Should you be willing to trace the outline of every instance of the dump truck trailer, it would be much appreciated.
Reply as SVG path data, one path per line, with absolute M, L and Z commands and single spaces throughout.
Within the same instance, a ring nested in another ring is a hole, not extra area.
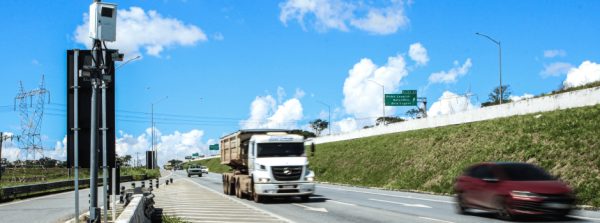
M 306 201 L 315 192 L 314 173 L 309 168 L 304 148 L 304 140 L 303 136 L 292 134 L 289 130 L 256 129 L 252 130 L 241 130 L 220 138 L 221 158 L 221 164 L 230 166 L 232 170 L 222 175 L 223 187 L 223 192 L 228 195 L 235 195 L 240 198 L 248 197 L 259 203 L 273 197 L 284 197 L 297 196 Z

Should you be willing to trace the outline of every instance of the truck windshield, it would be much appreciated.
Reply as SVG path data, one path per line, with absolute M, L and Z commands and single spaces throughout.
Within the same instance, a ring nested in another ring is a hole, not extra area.
M 304 143 L 258 143 L 257 146 L 257 157 L 272 157 L 293 156 L 302 156 L 304 153 Z

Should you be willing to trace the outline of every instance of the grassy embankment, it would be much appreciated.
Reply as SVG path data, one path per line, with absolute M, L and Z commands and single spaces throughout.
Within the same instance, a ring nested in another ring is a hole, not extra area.
M 318 180 L 338 183 L 394 189 L 424 191 L 447 194 L 451 193 L 454 180 L 466 167 L 474 163 L 486 161 L 517 161 L 534 163 L 541 166 L 568 183 L 576 190 L 580 204 L 600 206 L 600 129 L 600 105 L 595 106 L 504 118 L 465 124 L 391 134 L 325 144 L 317 146 L 316 156 L 311 158 L 310 162 Z
M 474 163 L 488 161 L 509 161 L 530 162 L 541 166 L 573 187 L 576 191 L 580 204 L 600 207 L 600 150 L 600 105 L 588 107 L 511 117 L 458 125 L 404 132 L 318 145 L 315 157 L 309 157 L 311 168 L 315 171 L 318 181 L 391 189 L 451 194 L 455 178 L 468 166 Z M 227 166 L 219 165 L 219 158 L 197 162 L 209 167 L 212 172 L 222 172 L 228 170 Z
M 7 168 L 3 174 L 2 179 L 0 182 L 0 188 L 4 187 L 26 185 L 32 184 L 47 183 L 68 180 L 74 180 L 73 169 L 70 173 L 68 168 L 63 168 Z M 122 167 L 120 175 L 123 176 L 133 176 L 134 180 L 141 180 L 145 174 L 150 178 L 156 178 L 160 176 L 159 170 L 150 170 L 143 168 Z M 81 168 L 79 174 L 79 179 L 89 179 L 89 169 L 85 169 Z M 102 177 L 102 169 L 99 172 L 99 177 Z

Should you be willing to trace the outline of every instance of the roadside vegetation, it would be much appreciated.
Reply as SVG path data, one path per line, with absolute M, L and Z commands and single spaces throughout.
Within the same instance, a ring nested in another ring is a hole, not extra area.
M 174 216 L 166 215 L 162 215 L 161 220 L 161 222 L 166 223 L 188 223 L 188 221 L 186 221 L 181 218 Z
M 73 169 L 69 170 L 68 168 L 58 168 L 20 167 L 14 168 L 6 168 L 2 175 L 2 179 L 0 182 L 0 188 L 5 187 L 25 185 L 44 183 L 48 183 L 69 180 L 74 180 Z M 151 170 L 141 167 L 121 167 L 121 176 L 133 176 L 134 180 L 140 180 L 146 175 L 150 178 L 156 178 L 160 177 L 160 171 L 157 169 Z M 89 169 L 82 168 L 79 172 L 79 179 L 89 179 Z M 102 177 L 102 169 L 99 172 L 99 177 Z
M 220 158 L 216 157 L 218 158 L 214 158 L 203 160 L 192 161 L 184 164 L 183 167 L 185 170 L 190 165 L 201 165 L 205 166 L 209 168 L 209 172 L 218 173 L 220 173 L 229 172 L 230 168 L 229 166 L 224 165 L 220 164 Z
M 311 168 L 316 172 L 316 176 L 319 181 L 381 188 L 451 194 L 455 178 L 468 166 L 474 163 L 489 161 L 516 161 L 533 163 L 539 165 L 566 182 L 575 189 L 580 204 L 600 207 L 600 198 L 597 194 L 600 190 L 600 105 L 587 107 L 510 117 L 465 124 L 411 131 L 317 145 L 315 157 L 309 157 Z

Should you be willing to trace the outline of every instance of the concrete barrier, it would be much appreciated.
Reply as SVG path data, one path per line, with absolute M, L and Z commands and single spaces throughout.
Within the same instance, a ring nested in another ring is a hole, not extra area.
M 350 132 L 336 134 L 314 138 L 311 142 L 307 142 L 307 144 L 313 143 L 318 144 L 366 137 L 414 130 L 452 125 L 493 119 L 498 118 L 542 112 L 596 105 L 600 103 L 600 87 L 596 87 L 559 94 L 529 99 L 493 106 L 486 107 L 470 110 L 464 112 L 412 120 L 390 124 L 386 126 L 377 126 L 372 128 L 362 129 Z
M 132 198 L 128 205 L 127 205 L 123 211 L 115 221 L 115 223 L 150 223 L 151 219 L 146 216 L 146 203 L 148 200 L 144 195 L 140 194 L 135 194 Z

